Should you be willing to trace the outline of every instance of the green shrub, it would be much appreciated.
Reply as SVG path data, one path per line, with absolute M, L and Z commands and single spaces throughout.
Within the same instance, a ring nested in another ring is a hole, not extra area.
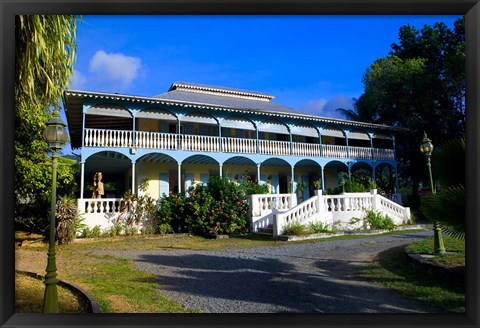
M 393 230 L 396 226 L 391 218 L 387 215 L 383 215 L 382 213 L 374 211 L 375 210 L 366 210 L 365 220 L 369 225 L 371 229 L 380 229 Z
M 97 225 L 93 227 L 91 231 L 91 235 L 93 238 L 97 238 L 101 236 L 102 234 L 101 227 L 98 225 Z
M 185 194 L 178 194 L 170 193 L 168 196 L 164 195 L 164 197 L 160 199 L 157 211 L 156 212 L 153 217 L 154 225 L 157 229 L 163 224 L 169 224 L 175 232 L 182 232 L 186 230 L 185 223 L 185 217 L 184 213 L 185 201 L 186 197 Z M 193 188 L 189 189 L 193 191 Z
M 332 232 L 331 229 L 328 228 L 328 224 L 322 222 L 316 221 L 318 222 L 310 222 L 308 226 L 309 231 L 312 233 L 325 233 Z
M 186 194 L 175 194 L 171 193 L 160 200 L 158 209 L 154 216 L 154 222 L 157 230 L 164 229 L 166 224 L 170 226 L 174 232 L 181 232 L 186 231 L 201 234 L 224 234 L 241 233 L 246 231 L 248 226 L 248 207 L 245 188 L 248 188 L 248 192 L 259 192 L 263 187 L 259 187 L 250 179 L 245 178 L 241 183 L 232 182 L 225 178 L 217 177 L 211 177 L 206 185 L 198 185 L 190 188 Z
M 87 226 L 85 227 L 84 227 L 81 233 L 81 237 L 84 238 L 90 238 L 92 237 L 92 233 L 91 229 Z
M 115 223 L 107 230 L 106 234 L 107 236 L 114 237 L 120 235 L 122 232 L 122 227 L 120 224 L 116 223 Z
M 76 238 L 77 232 L 85 226 L 82 223 L 83 219 L 81 217 L 76 204 L 76 199 L 66 196 L 61 196 L 58 200 L 56 206 L 56 237 L 60 245 L 61 244 L 68 244 Z
M 149 225 L 145 226 L 140 229 L 141 234 L 146 235 L 151 235 L 155 233 L 155 228 L 153 226 Z
M 173 228 L 167 223 L 163 223 L 158 226 L 158 233 L 162 235 L 163 235 L 175 232 L 174 231 Z
M 293 221 L 288 223 L 284 226 L 282 231 L 282 235 L 295 235 L 300 236 L 309 234 L 310 232 L 307 226 L 304 225 L 297 221 Z

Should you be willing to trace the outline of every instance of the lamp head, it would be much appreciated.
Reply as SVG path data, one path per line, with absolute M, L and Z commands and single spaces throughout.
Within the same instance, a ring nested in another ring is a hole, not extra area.
M 65 128 L 66 124 L 60 119 L 58 110 L 55 110 L 52 117 L 48 121 L 46 124 L 46 127 L 43 133 L 43 137 L 52 151 L 56 152 L 62 149 L 68 139 L 68 135 Z
M 422 142 L 420 145 L 420 151 L 427 157 L 431 155 L 433 151 L 433 145 L 431 141 L 427 136 L 425 132 L 424 133 Z

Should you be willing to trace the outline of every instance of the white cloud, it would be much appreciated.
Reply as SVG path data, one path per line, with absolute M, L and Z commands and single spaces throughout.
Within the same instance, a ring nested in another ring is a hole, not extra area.
M 344 119 L 343 115 L 336 111 L 336 109 L 340 108 L 349 109 L 353 109 L 354 105 L 354 101 L 353 101 L 352 97 L 348 97 L 344 94 L 340 94 L 330 99 L 325 105 L 323 109 L 325 113 L 330 113 L 330 117 L 335 117 Z
M 94 74 L 99 81 L 112 83 L 111 87 L 115 87 L 125 89 L 129 88 L 134 80 L 139 76 L 142 65 L 141 58 L 128 56 L 121 53 L 108 53 L 99 49 L 91 59 L 89 65 L 89 72 Z
M 311 114 L 318 115 L 322 116 L 323 110 L 328 101 L 328 100 L 324 98 L 319 98 L 321 99 L 312 100 L 307 103 L 307 104 L 300 107 L 300 110 Z
M 87 82 L 87 78 L 79 71 L 74 69 L 72 77 L 70 81 L 69 89 L 73 89 L 80 90 L 84 88 Z
M 348 97 L 343 94 L 339 94 L 329 99 L 322 98 L 314 100 L 309 101 L 307 104 L 300 107 L 300 110 L 311 114 L 325 117 L 336 118 L 344 118 L 340 113 L 335 110 L 338 108 L 353 109 L 353 99 Z

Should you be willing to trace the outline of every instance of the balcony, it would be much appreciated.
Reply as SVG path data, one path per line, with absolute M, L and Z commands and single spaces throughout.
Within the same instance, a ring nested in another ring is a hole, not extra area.
M 319 157 L 324 157 L 344 159 L 348 158 L 370 160 L 394 160 L 394 149 L 389 149 L 335 145 L 294 142 L 269 140 L 260 140 L 252 139 L 196 135 L 182 135 L 167 133 L 136 131 L 97 129 L 85 129 L 84 146 L 89 147 L 158 149 L 206 152 L 218 152 L 252 154 L 260 154 L 286 156 Z

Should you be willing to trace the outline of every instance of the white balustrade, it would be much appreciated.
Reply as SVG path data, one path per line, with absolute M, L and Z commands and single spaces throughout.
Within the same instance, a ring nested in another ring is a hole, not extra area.
M 160 149 L 164 149 L 175 150 L 178 148 L 178 134 L 164 133 L 152 132 L 136 131 L 136 148 Z
M 132 131 L 118 130 L 96 129 L 85 129 L 85 146 L 94 147 L 132 147 Z
M 317 144 L 295 142 L 294 141 L 292 149 L 293 151 L 293 155 L 300 156 L 316 157 L 320 157 L 320 146 L 321 145 Z
M 384 197 L 380 196 L 378 200 L 379 204 L 377 204 L 380 211 L 386 214 L 394 220 L 395 224 L 403 224 L 407 223 L 410 218 L 410 210 L 408 207 L 406 208 Z
M 254 139 L 235 138 L 229 137 L 222 137 L 222 151 L 224 152 L 237 153 L 256 153 L 256 140 Z
M 293 222 L 298 222 L 305 223 L 309 219 L 315 216 L 324 211 L 319 200 L 319 196 L 314 196 L 309 199 L 286 211 L 274 215 L 273 226 L 273 233 L 275 237 L 281 234 L 284 227 L 289 224 Z
M 194 135 L 181 135 L 181 149 L 188 151 L 198 151 L 215 152 L 219 152 L 219 137 L 212 136 Z
M 371 148 L 369 147 L 365 147 L 349 146 L 350 158 L 361 159 L 371 159 L 372 155 Z
M 333 145 L 325 144 L 327 145 L 322 145 L 322 155 L 323 157 L 342 158 L 347 158 L 347 148 L 346 146 L 338 145 Z
M 259 151 L 261 154 L 278 155 L 290 155 L 290 142 L 285 141 L 265 140 L 259 140 Z
M 379 160 L 394 160 L 395 158 L 395 154 L 393 149 L 385 149 L 375 148 L 373 149 L 374 155 L 374 159 Z
M 102 198 L 100 199 L 78 199 L 78 207 L 79 211 L 86 214 L 91 213 L 118 213 L 120 209 L 120 205 L 121 199 L 113 198 Z
M 84 145 L 88 147 L 132 147 L 150 149 L 159 149 L 178 150 L 178 134 L 140 131 L 136 131 L 134 136 L 133 131 L 100 129 L 93 129 L 89 128 L 85 130 Z M 347 147 L 342 145 L 324 145 L 296 142 L 292 142 L 292 154 L 296 156 L 315 157 L 347 158 Z M 215 136 L 189 135 L 181 135 L 181 150 L 194 151 L 216 152 L 220 151 L 220 138 Z M 256 139 L 250 139 L 226 137 L 222 137 L 222 151 L 229 153 L 245 153 L 252 154 L 257 152 Z M 259 140 L 259 154 L 290 156 L 291 152 L 290 147 L 290 142 L 286 141 L 266 140 Z M 363 147 L 349 146 L 350 158 L 361 159 L 371 159 L 372 149 L 368 147 Z M 394 149 L 387 149 L 373 148 L 373 158 L 377 160 L 395 160 Z
M 251 195 L 248 200 L 250 207 L 250 216 L 252 220 L 253 231 L 268 224 L 272 224 L 274 237 L 280 235 L 286 225 L 292 222 L 298 222 L 302 224 L 306 224 L 310 222 L 321 222 L 327 225 L 333 225 L 337 224 L 341 227 L 348 229 L 364 226 L 366 223 L 361 220 L 354 227 L 350 222 L 353 217 L 363 219 L 366 210 L 372 210 L 380 212 L 391 217 L 396 225 L 407 223 L 410 218 L 410 209 L 402 206 L 382 196 L 377 194 L 377 190 L 373 189 L 370 193 L 347 193 L 340 195 L 321 195 L 321 191 L 316 195 L 305 201 L 297 205 L 292 205 L 291 201 L 284 201 L 279 203 L 278 199 L 286 198 L 290 194 L 280 195 Z M 293 202 L 293 204 L 296 204 L 296 197 Z M 295 197 L 294 193 L 291 198 Z

